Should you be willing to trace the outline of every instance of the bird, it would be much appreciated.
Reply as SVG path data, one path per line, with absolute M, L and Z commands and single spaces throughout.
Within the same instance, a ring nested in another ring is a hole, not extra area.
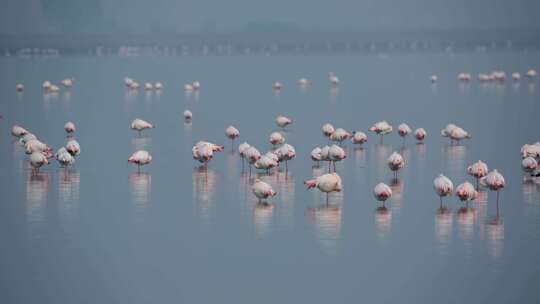
M 433 74 L 430 78 L 431 82 L 434 83 L 438 81 L 438 76 L 435 74 Z
M 471 79 L 471 75 L 468 73 L 459 73 L 457 79 L 458 77 L 458 80 L 466 82 L 470 80 Z
M 405 162 L 403 158 L 400 153 L 394 152 L 388 157 L 387 162 L 388 166 L 394 173 L 394 178 L 397 178 L 397 174 L 399 170 L 403 168 L 405 164 Z
M 480 160 L 478 160 L 478 161 L 471 165 L 467 167 L 467 173 L 472 176 L 475 177 L 476 181 L 476 189 L 478 189 L 479 185 L 479 179 L 480 179 L 484 177 L 488 174 L 488 165 Z
M 529 69 L 526 73 L 526 76 L 529 78 L 534 78 L 538 76 L 538 75 L 537 71 L 533 69 Z
M 269 197 L 273 197 L 277 195 L 277 192 L 273 190 L 273 189 L 270 184 L 260 180 L 261 179 L 256 179 L 253 184 L 251 188 L 254 195 L 258 198 L 259 202 L 261 202 L 261 200 L 266 199 Z
M 411 129 L 406 123 L 401 123 L 398 127 L 398 133 L 403 139 L 405 142 L 406 136 L 413 131 Z
M 46 90 L 47 93 L 58 93 L 60 90 L 61 89 L 57 86 L 53 84 L 51 84 Z
M 473 185 L 467 181 L 457 186 L 456 190 L 456 194 L 460 201 L 464 201 L 466 202 L 474 200 L 477 197 L 478 193 L 475 189 Z
M 283 144 L 285 141 L 285 137 L 279 132 L 272 132 L 269 138 L 269 142 L 274 146 Z
M 26 154 L 30 155 L 36 152 L 42 153 L 42 154 L 48 158 L 52 157 L 53 156 L 52 149 L 46 144 L 37 139 L 31 139 L 25 143 L 25 150 Z
M 50 90 L 49 89 L 52 85 L 53 84 L 49 81 L 44 81 L 42 84 L 42 89 L 46 91 Z
M 278 82 L 274 82 L 273 86 L 272 86 L 275 91 L 280 91 L 283 87 L 282 83 Z
M 238 129 L 233 126 L 229 126 L 225 131 L 225 134 L 227 138 L 231 140 L 231 151 L 232 151 L 234 144 L 234 140 L 239 137 L 240 133 Z
M 352 144 L 356 144 L 361 145 L 365 143 L 368 139 L 366 134 L 360 131 L 353 131 L 352 133 L 353 135 L 351 139 Z
M 352 134 L 342 128 L 337 128 L 330 136 L 330 140 L 337 142 L 341 145 L 343 141 L 344 141 L 352 137 Z
M 16 90 L 17 92 L 21 92 L 24 91 L 24 85 L 19 83 L 19 84 L 16 85 Z
M 451 123 L 449 123 L 445 128 L 441 130 L 441 136 L 451 138 L 450 135 L 453 129 L 457 128 L 457 126 L 455 124 Z M 452 142 L 452 139 L 451 140 Z
M 346 152 L 340 147 L 336 145 L 331 145 L 328 151 L 328 156 L 330 160 L 333 164 L 334 169 L 334 173 L 336 170 L 336 162 L 339 161 L 340 161 L 346 158 Z M 329 169 L 330 171 L 330 166 Z
M 183 114 L 185 121 L 189 121 L 188 122 L 192 120 L 193 115 L 191 111 L 189 110 L 185 110 L 183 113 Z
M 317 188 L 322 192 L 326 193 L 326 201 L 328 204 L 328 197 L 329 193 L 334 192 L 339 192 L 343 189 L 341 177 L 336 173 L 335 172 L 331 173 L 325 174 L 310 180 L 305 180 L 304 184 L 308 189 Z
M 195 90 L 199 90 L 201 87 L 201 83 L 198 81 L 193 81 L 191 85 L 192 89 Z
M 244 156 L 247 160 L 249 164 L 249 171 L 251 175 L 251 165 L 255 164 L 255 162 L 261 158 L 261 154 L 259 151 L 259 150 L 252 146 L 249 146 L 244 152 Z
M 319 163 L 322 159 L 321 151 L 322 151 L 320 147 L 315 147 L 311 152 L 311 158 L 312 160 L 317 162 L 317 166 L 319 166 Z
M 72 87 L 74 83 L 74 79 L 72 78 L 67 78 L 69 79 L 64 79 L 59 82 L 63 85 L 63 86 L 67 88 Z
M 20 137 L 19 136 L 19 141 L 22 145 L 26 146 L 26 143 L 32 140 L 38 139 L 37 138 L 34 134 L 30 133 L 28 133 L 24 135 Z
M 44 165 L 50 164 L 49 163 L 47 157 L 41 152 L 36 151 L 30 154 L 30 163 L 32 167 L 32 172 L 33 174 L 38 173 L 40 168 Z
M 79 156 L 81 151 L 79 143 L 74 139 L 70 139 L 66 144 L 65 149 L 73 156 Z
M 280 162 L 285 161 L 285 163 L 286 173 L 288 170 L 288 161 L 292 159 L 296 156 L 295 148 L 292 145 L 288 144 L 283 144 L 282 146 L 278 148 L 275 152 L 278 157 L 279 161 Z
M 156 82 L 154 85 L 154 89 L 159 91 L 160 90 L 164 89 L 163 88 L 163 84 L 160 82 Z
M 515 72 L 511 74 L 512 79 L 515 81 L 519 81 L 521 78 L 521 74 L 517 72 Z
M 152 161 L 152 157 L 148 151 L 143 150 L 139 150 L 134 153 L 128 158 L 128 163 L 137 165 L 138 167 L 138 171 L 140 174 L 140 167 L 148 164 Z
M 76 127 L 74 123 L 70 121 L 69 121 L 65 123 L 64 128 L 65 132 L 69 134 L 68 135 L 76 131 Z
M 373 126 L 369 128 L 369 131 L 374 132 L 379 135 L 380 135 L 380 141 L 382 145 L 383 140 L 383 136 L 392 132 L 393 128 L 392 127 L 388 122 L 384 121 L 382 121 L 375 123 Z
M 75 162 L 75 158 L 69 153 L 65 147 L 63 147 L 59 149 L 55 155 L 55 159 L 57 160 L 61 167 L 68 168 L 66 167 L 72 166 Z
M 24 128 L 18 125 L 13 125 L 11 129 L 11 135 L 15 137 L 20 138 L 24 136 L 25 135 L 29 134 L 29 131 L 28 131 Z
M 442 174 L 439 175 L 439 176 L 434 179 L 434 189 L 436 193 L 440 198 L 440 208 L 442 208 L 442 199 L 443 197 L 452 195 L 453 189 L 453 185 L 452 181 Z
M 522 158 L 533 157 L 537 159 L 537 160 L 540 159 L 540 142 L 537 142 L 533 144 L 527 144 L 523 145 L 520 151 L 521 151 Z
M 185 84 L 184 87 L 184 91 L 189 93 L 190 92 L 191 92 L 195 90 L 194 86 L 191 84 Z
M 494 170 L 490 172 L 484 177 L 480 180 L 480 183 L 485 186 L 489 189 L 493 191 L 496 191 L 497 195 L 497 209 L 498 211 L 499 194 L 500 190 L 504 188 L 505 186 L 505 180 L 502 174 L 500 174 L 495 168 Z
M 322 127 L 322 131 L 324 136 L 328 138 L 333 134 L 335 130 L 332 124 L 328 123 L 325 123 Z
M 273 158 L 266 154 L 264 155 L 263 155 L 254 163 L 254 167 L 258 169 L 261 169 L 266 170 L 267 174 L 269 171 L 269 170 L 277 166 L 278 164 L 278 162 Z
M 339 85 L 339 79 L 335 74 L 334 72 L 330 72 L 328 78 L 329 76 L 329 81 L 331 86 L 335 87 Z
M 281 128 L 284 128 L 289 125 L 293 123 L 292 119 L 289 118 L 281 115 L 277 116 L 275 121 L 276 121 L 277 126 Z
M 149 82 L 146 82 L 144 85 L 144 89 L 148 91 L 153 90 L 153 84 Z
M 137 118 L 133 120 L 131 124 L 131 129 L 138 132 L 139 136 L 144 129 L 150 129 L 155 127 L 154 125 L 144 120 Z
M 425 138 L 427 135 L 427 133 L 424 128 L 419 128 L 415 130 L 414 135 L 415 133 L 415 137 L 419 142 L 423 142 Z
M 389 199 L 392 195 L 392 191 L 391 188 L 387 185 L 383 183 L 378 183 L 374 188 L 373 193 L 376 200 L 384 202 L 383 203 L 383 208 L 385 204 L 385 201 Z
M 135 81 L 132 79 L 128 77 L 126 77 L 124 78 L 124 82 L 126 86 L 126 87 L 130 88 Z
M 538 163 L 535 158 L 529 156 L 529 157 L 523 159 L 521 165 L 522 163 L 522 168 L 524 172 L 528 173 L 532 173 L 536 171 L 539 167 L 538 168 Z
M 222 152 L 225 148 L 222 146 L 205 141 L 201 140 L 194 145 L 192 149 L 192 154 L 193 158 L 206 166 L 207 166 L 208 162 L 213 158 L 213 153 L 216 152 Z
M 473 138 L 472 137 L 472 135 L 463 129 L 459 127 L 455 127 L 450 133 L 450 139 L 456 141 L 459 145 L 460 140 Z
M 245 143 L 241 143 L 238 147 L 238 150 L 239 154 L 242 159 L 242 165 L 243 167 L 245 157 L 246 157 L 245 153 L 247 150 L 247 149 L 251 147 L 247 142 L 243 142 Z
M 311 85 L 311 81 L 306 78 L 300 78 L 298 81 L 298 85 L 302 87 L 306 87 Z

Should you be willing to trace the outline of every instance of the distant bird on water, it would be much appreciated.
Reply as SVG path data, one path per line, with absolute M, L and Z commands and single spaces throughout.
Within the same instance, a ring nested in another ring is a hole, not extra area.
M 142 166 L 146 165 L 152 162 L 152 157 L 149 152 L 148 152 L 144 150 L 139 150 L 132 154 L 128 159 L 128 163 L 137 165 L 138 167 L 138 172 L 140 172 L 141 165 Z
M 131 124 L 131 129 L 137 131 L 139 134 L 140 135 L 143 130 L 147 129 L 151 129 L 155 127 L 154 125 L 144 120 L 137 118 L 138 119 L 133 120 Z
M 387 185 L 383 183 L 378 183 L 375 187 L 373 191 L 374 196 L 378 201 L 382 201 L 383 203 L 383 208 L 385 205 L 385 201 L 389 199 L 392 195 L 392 191 L 391 188 Z
M 254 195 L 258 198 L 259 202 L 261 202 L 261 200 L 276 196 L 277 192 L 273 190 L 273 189 L 270 184 L 269 184 L 258 179 L 257 178 L 251 188 Z
M 440 198 L 440 208 L 442 208 L 442 198 L 448 196 L 452 195 L 453 189 L 453 185 L 452 181 L 445 176 L 441 174 L 436 178 L 434 180 L 434 189 L 436 193 Z

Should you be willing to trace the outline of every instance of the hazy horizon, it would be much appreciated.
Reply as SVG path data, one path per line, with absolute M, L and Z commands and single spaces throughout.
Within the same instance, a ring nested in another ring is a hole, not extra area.
M 289 1 L 275 0 L 270 2 L 243 0 L 217 1 L 207 0 L 153 0 L 118 0 L 114 1 L 92 0 L 74 0 L 70 1 L 56 0 L 6 0 L 0 13 L 0 34 L 52 33 L 134 33 L 165 32 L 170 33 L 287 32 L 304 31 L 313 32 L 344 31 L 415 31 L 438 30 L 479 29 L 540 29 L 540 19 L 536 18 L 534 12 L 540 11 L 540 1 L 528 0 L 507 1 L 503 0 L 479 0 L 475 1 L 461 0 L 448 1 L 438 0 L 410 0 L 406 1 L 372 0 L 355 1 L 351 0 L 320 1 L 298 0 Z

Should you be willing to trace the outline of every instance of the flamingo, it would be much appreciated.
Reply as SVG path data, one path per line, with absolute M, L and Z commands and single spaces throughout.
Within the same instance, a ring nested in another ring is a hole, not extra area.
M 138 172 L 140 173 L 140 167 L 148 164 L 152 161 L 152 157 L 148 151 L 143 150 L 139 150 L 134 153 L 128 158 L 128 163 L 132 164 L 136 164 L 138 167 Z
M 383 140 L 383 136 L 392 132 L 393 128 L 392 127 L 388 122 L 384 121 L 382 121 L 375 123 L 373 126 L 369 128 L 369 131 L 374 132 L 379 135 L 380 135 L 380 141 L 382 145 Z
M 266 170 L 267 174 L 269 171 L 269 170 L 277 166 L 279 164 L 278 163 L 275 159 L 270 157 L 270 156 L 266 154 L 262 156 L 254 163 L 254 167 L 258 169 L 261 169 Z
M 463 129 L 459 127 L 455 127 L 450 133 L 450 136 L 451 140 L 455 140 L 459 145 L 460 140 L 473 138 L 472 137 L 472 135 Z
M 273 197 L 277 195 L 277 192 L 273 190 L 273 189 L 270 184 L 269 184 L 258 179 L 257 178 L 251 188 L 254 195 L 258 198 L 259 202 L 260 203 L 262 199 L 266 199 L 269 197 Z
M 442 174 L 441 174 L 436 178 L 434 180 L 434 189 L 436 193 L 440 198 L 440 207 L 442 210 L 442 198 L 448 196 L 452 195 L 453 189 L 453 185 L 452 181 Z
M 339 78 L 332 72 L 330 72 L 329 75 L 329 81 L 331 85 L 331 86 L 335 87 L 339 85 Z
M 19 138 L 19 142 L 25 146 L 26 146 L 26 143 L 32 140 L 38 139 L 37 138 L 34 134 L 30 133 L 28 133 Z
M 285 144 L 275 150 L 276 155 L 277 155 L 280 162 L 285 161 L 286 173 L 288 170 L 288 161 L 292 159 L 296 156 L 295 148 L 291 145 L 289 144 Z
M 332 124 L 328 123 L 327 123 L 323 125 L 322 130 L 324 136 L 329 138 L 334 132 L 335 130 Z
M 497 200 L 497 213 L 498 215 L 499 195 L 499 191 L 505 187 L 505 180 L 502 174 L 501 174 L 495 169 L 487 174 L 487 175 L 480 180 L 480 182 L 491 190 L 496 191 L 497 195 L 496 202 Z
M 335 173 L 336 169 L 336 163 L 337 161 L 341 161 L 346 158 L 346 154 L 344 150 L 340 147 L 336 145 L 332 145 L 329 149 L 328 154 L 330 160 L 333 164 L 334 170 Z
M 415 130 L 414 135 L 415 133 L 415 137 L 419 142 L 423 142 L 425 138 L 427 135 L 427 133 L 424 128 L 419 128 Z
M 246 157 L 245 153 L 251 146 L 246 142 L 239 144 L 238 151 L 239 152 L 241 159 L 242 157 L 242 165 L 243 167 L 245 157 Z
M 352 144 L 356 144 L 361 145 L 365 143 L 368 139 L 366 134 L 360 131 L 353 131 L 352 133 L 353 135 L 351 139 Z
M 185 84 L 184 87 L 184 91 L 189 93 L 190 92 L 191 92 L 195 90 L 194 86 L 191 84 Z
M 69 79 L 64 79 L 59 82 L 63 85 L 63 86 L 67 88 L 72 87 L 74 83 L 74 79 L 72 78 L 67 78 Z
M 275 91 L 280 91 L 283 87 L 282 83 L 278 82 L 274 82 L 273 86 L 272 86 Z
M 445 128 L 441 130 L 441 136 L 450 138 L 450 135 L 453 129 L 457 128 L 457 126 L 455 124 L 451 123 L 449 123 Z M 451 143 L 452 143 L 452 139 L 451 139 Z
M 351 133 L 350 133 L 342 128 L 337 128 L 330 136 L 330 140 L 337 142 L 341 145 L 343 141 L 344 141 L 352 137 Z
M 18 92 L 22 92 L 24 89 L 24 85 L 19 83 L 19 84 L 16 85 L 16 91 Z
M 398 152 L 393 152 L 389 157 L 387 160 L 388 167 L 394 172 L 394 178 L 397 178 L 398 171 L 404 167 L 405 163 L 405 162 L 401 154 L 397 153 Z
M 322 151 L 320 147 L 315 147 L 311 152 L 311 158 L 312 160 L 317 162 L 317 166 L 319 166 L 319 163 L 322 159 L 321 151 Z
M 49 81 L 45 81 L 42 83 L 42 87 L 44 91 L 48 91 L 52 85 L 53 84 Z
M 533 157 L 537 159 L 540 159 L 540 142 L 536 142 L 535 144 L 526 144 L 522 146 L 521 150 L 522 158 L 531 157 Z
M 477 162 L 467 167 L 467 173 L 472 176 L 475 177 L 476 181 L 476 189 L 478 189 L 479 183 L 479 179 L 483 178 L 484 177 L 488 174 L 488 165 L 480 160 L 477 161 Z
M 73 156 L 79 156 L 81 151 L 79 143 L 74 139 L 72 139 L 67 142 L 65 147 L 67 151 L 68 152 Z
M 229 126 L 225 131 L 225 136 L 231 140 L 231 149 L 233 149 L 234 144 L 234 140 L 239 137 L 240 133 L 238 129 L 237 129 L 233 126 Z
M 57 86 L 53 84 L 52 84 L 48 87 L 47 92 L 50 93 L 58 93 L 60 90 L 61 89 Z
M 149 82 L 146 82 L 144 85 L 144 89 L 148 91 L 153 90 L 153 84 Z
M 132 79 L 128 77 L 126 77 L 124 78 L 124 82 L 126 86 L 126 87 L 130 88 L 131 86 L 135 81 Z
M 72 166 L 75 162 L 75 158 L 69 153 L 65 147 L 63 147 L 59 149 L 55 155 L 55 159 L 57 160 L 61 167 L 67 167 Z
M 533 69 L 531 69 L 527 71 L 526 76 L 529 78 L 536 78 L 538 75 L 537 71 Z
M 11 132 L 12 136 L 19 138 L 20 138 L 30 133 L 29 132 L 24 128 L 18 125 L 13 125 L 11 129 Z
M 479 73 L 477 77 L 478 81 L 483 82 L 487 82 L 492 80 L 492 76 L 489 75 L 484 73 Z
M 289 125 L 293 123 L 293 122 L 290 118 L 280 115 L 276 117 L 276 123 L 280 128 L 284 128 Z
M 438 76 L 435 74 L 433 74 L 430 78 L 431 82 L 434 83 L 438 81 Z
M 373 193 L 376 200 L 384 202 L 383 203 L 383 207 L 385 207 L 385 201 L 389 199 L 392 195 L 392 191 L 390 187 L 387 185 L 383 183 L 378 183 L 374 188 Z
M 65 123 L 64 128 L 65 132 L 69 134 L 70 134 L 76 131 L 76 128 L 74 123 L 70 121 L 69 121 Z
M 283 144 L 285 141 L 285 137 L 279 132 L 272 132 L 269 138 L 269 142 L 274 146 Z
M 133 120 L 131 124 L 131 129 L 137 131 L 140 136 L 141 134 L 141 132 L 146 129 L 150 129 L 155 127 L 154 125 L 144 120 L 137 118 Z
M 306 78 L 300 78 L 298 81 L 298 85 L 302 87 L 306 87 L 311 85 L 312 82 Z
M 37 151 L 30 154 L 30 163 L 32 167 L 32 173 L 38 173 L 41 166 L 49 164 L 47 157 L 42 153 Z
M 521 74 L 517 72 L 515 72 L 511 74 L 512 79 L 515 81 L 519 81 L 521 78 Z
M 403 138 L 403 141 L 405 141 L 406 137 L 407 136 L 412 132 L 411 128 L 405 123 L 401 123 L 398 127 L 398 131 L 399 135 Z
M 251 165 L 255 164 L 255 162 L 261 158 L 261 153 L 255 147 L 251 146 L 244 151 L 244 155 L 247 159 L 249 164 L 250 173 L 251 175 Z
M 328 172 L 330 172 L 331 167 L 330 163 L 331 163 L 330 155 L 329 157 L 330 146 L 326 145 L 325 146 L 321 148 L 320 155 L 322 161 L 327 161 L 328 163 Z
M 191 86 L 193 90 L 199 90 L 201 87 L 201 83 L 199 81 L 196 81 L 192 82 Z
M 304 183 L 308 190 L 312 188 L 318 188 L 322 192 L 326 193 L 326 201 L 328 204 L 328 199 L 329 193 L 334 192 L 338 192 L 342 191 L 343 186 L 342 185 L 342 181 L 339 175 L 335 173 L 330 173 L 322 175 L 313 179 L 305 181 Z
M 53 155 L 52 150 L 48 145 L 44 143 L 37 139 L 33 139 L 26 142 L 25 146 L 26 154 L 30 155 L 36 152 L 42 153 L 42 154 L 48 158 L 52 156 Z
M 472 184 L 467 181 L 457 186 L 456 190 L 456 194 L 460 201 L 464 201 L 466 202 L 474 200 L 477 197 L 478 193 L 477 191 Z
M 135 81 L 131 81 L 128 86 L 128 89 L 133 90 L 137 90 L 140 86 L 140 84 L 139 83 Z
M 523 159 L 522 162 L 522 168 L 524 172 L 533 174 L 537 169 L 538 168 L 538 163 L 535 158 L 529 156 L 529 157 Z
M 154 85 L 154 89 L 159 91 L 160 90 L 164 89 L 163 88 L 163 84 L 160 82 L 156 82 Z
M 191 111 L 189 110 L 185 110 L 183 113 L 183 114 L 185 121 L 189 121 L 188 122 L 192 120 L 193 115 Z
M 462 73 L 458 74 L 458 80 L 465 82 L 467 82 L 471 79 L 471 75 L 468 73 Z

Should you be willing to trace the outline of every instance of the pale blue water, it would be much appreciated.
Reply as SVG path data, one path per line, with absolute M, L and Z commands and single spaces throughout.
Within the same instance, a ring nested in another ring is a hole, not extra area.
M 523 181 L 519 150 L 522 145 L 539 140 L 539 80 L 497 85 L 459 84 L 455 76 L 460 72 L 520 71 L 523 75 L 528 68 L 540 69 L 539 53 L 504 52 L 492 53 L 305 56 L 159 57 L 116 57 L 0 58 L 0 199 L 0 303 L 459 303 L 539 303 L 540 265 L 540 186 Z M 325 170 L 313 168 L 308 154 L 314 146 L 326 144 L 319 128 L 326 122 L 351 130 L 364 130 L 383 118 L 395 126 L 405 120 L 412 128 L 423 127 L 429 132 L 425 145 L 418 145 L 409 137 L 403 151 L 406 161 L 387 213 L 379 213 L 371 191 L 378 182 L 390 183 L 392 176 L 384 161 L 393 151 L 403 146 L 396 132 L 386 137 L 382 146 L 371 133 L 363 151 L 347 144 L 348 158 L 336 168 L 344 180 L 344 192 L 331 196 L 328 207 L 321 192 L 304 190 L 303 181 Z M 249 188 L 249 178 L 223 133 L 231 123 L 241 131 L 240 140 L 256 145 L 261 151 L 269 149 L 268 137 L 276 128 L 273 120 L 279 113 L 292 117 L 295 122 L 287 132 L 288 142 L 296 147 L 298 157 L 289 163 L 290 172 L 264 177 L 279 193 L 270 206 L 258 206 Z M 507 184 L 500 197 L 500 218 L 495 222 L 495 193 L 482 193 L 483 201 L 470 204 L 473 209 L 463 214 L 455 197 L 444 200 L 449 213 L 438 214 L 439 201 L 432 189 L 432 179 L 442 172 L 458 184 L 469 179 L 465 167 L 480 158 L 504 174 Z M 83 148 L 75 167 L 66 172 L 53 163 L 32 177 L 25 153 L 9 134 L 10 126 L 18 122 L 56 149 L 65 143 L 63 125 L 69 119 L 79 127 L 75 135 Z M 226 145 L 225 152 L 217 155 L 205 173 L 191 158 L 191 145 L 201 138 Z M 474 135 L 461 146 L 451 146 L 438 133 L 449 122 L 455 122 Z M 166 86 L 161 93 L 127 92 L 123 84 L 125 75 L 143 81 L 161 81 Z M 155 160 L 139 174 L 125 160 L 139 147 L 150 151 Z M 41 83 L 45 80 L 57 81 L 75 76 L 75 86 L 56 95 L 42 95 Z M 128 127 L 136 116 L 157 124 L 140 139 Z M 334 70 L 342 81 L 339 90 L 329 90 L 326 73 Z M 199 94 L 184 95 L 183 84 L 196 80 L 203 84 Z M 313 86 L 303 91 L 295 85 L 300 76 L 313 79 Z M 186 108 L 194 112 L 193 124 L 185 124 L 181 115 Z M 286 87 L 277 95 L 270 85 L 279 79 Z M 14 92 L 18 82 L 27 86 L 23 94 Z M 441 80 L 433 86 L 428 80 L 436 72 Z

